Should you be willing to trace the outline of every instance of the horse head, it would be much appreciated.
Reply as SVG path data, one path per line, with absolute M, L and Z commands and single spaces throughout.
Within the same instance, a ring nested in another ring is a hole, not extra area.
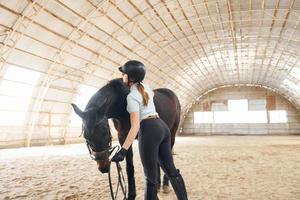
M 107 173 L 109 168 L 109 149 L 111 142 L 111 135 L 107 115 L 106 117 L 107 109 L 106 101 L 104 101 L 99 105 L 86 108 L 85 111 L 81 111 L 76 104 L 71 104 L 75 112 L 82 120 L 82 127 L 83 135 L 85 139 L 92 158 L 97 162 L 99 170 L 103 173 Z
M 126 97 L 129 92 L 129 88 L 123 84 L 122 79 L 116 79 L 109 81 L 109 83 L 100 89 L 89 101 L 84 111 L 81 111 L 74 103 L 72 106 L 76 114 L 81 117 L 82 121 L 82 128 L 88 147 L 92 150 L 89 152 L 93 155 L 94 153 L 94 158 L 97 162 L 99 170 L 103 173 L 108 172 L 109 166 L 109 150 L 111 143 L 111 134 L 110 129 L 108 123 L 108 118 L 112 118 L 116 119 L 127 114 L 126 107 Z

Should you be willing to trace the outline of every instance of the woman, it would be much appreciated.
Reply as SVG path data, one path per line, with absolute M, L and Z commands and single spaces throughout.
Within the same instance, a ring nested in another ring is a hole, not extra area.
M 139 146 L 139 151 L 143 167 L 146 180 L 146 187 L 144 199 L 147 200 L 157 200 L 157 178 L 158 167 L 157 162 L 159 161 L 162 168 L 169 178 L 175 192 L 179 200 L 187 200 L 187 195 L 185 185 L 182 177 L 179 172 L 175 167 L 171 153 L 170 136 L 170 131 L 166 124 L 159 117 L 153 102 L 153 93 L 149 86 L 142 82 L 145 76 L 145 66 L 140 61 L 132 60 L 126 63 L 118 69 L 123 73 L 123 82 L 130 87 L 130 92 L 127 97 L 127 110 L 130 114 L 131 128 L 125 141 L 120 151 L 115 154 L 111 160 L 116 162 L 124 160 L 127 151 L 132 144 L 138 133 L 140 131 L 138 138 Z

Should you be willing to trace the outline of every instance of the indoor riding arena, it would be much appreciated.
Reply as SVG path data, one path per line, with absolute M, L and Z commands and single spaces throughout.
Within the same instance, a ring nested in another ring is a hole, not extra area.
M 172 156 L 178 173 L 183 176 L 188 200 L 300 200 L 300 0 L 0 0 L 0 200 L 143 200 L 148 180 L 140 155 L 139 138 L 135 140 L 124 156 L 124 161 L 116 162 L 110 160 L 119 153 L 127 134 L 132 133 L 133 114 L 128 112 L 127 97 L 133 86 L 123 81 L 125 76 L 118 68 L 130 60 L 137 60 L 144 64 L 146 72 L 145 79 L 139 86 L 148 84 L 153 91 L 154 97 L 146 93 L 154 104 L 159 117 L 154 120 L 164 121 L 171 133 L 168 141 L 172 141 Z M 171 177 L 160 168 L 160 175 L 156 177 L 157 195 L 160 200 L 187 200 L 179 198 Z M 166 102 L 159 95 L 159 91 L 169 91 Z M 155 150 L 144 147 L 148 153 Z M 136 131 L 138 137 L 144 133 Z M 174 121 L 166 120 L 166 116 Z

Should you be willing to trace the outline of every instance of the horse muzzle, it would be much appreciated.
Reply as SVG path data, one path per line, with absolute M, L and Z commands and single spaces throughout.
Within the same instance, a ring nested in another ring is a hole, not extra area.
M 103 169 L 99 169 L 100 172 L 104 174 L 104 173 L 108 173 L 109 171 L 109 167 Z
M 98 170 L 102 173 L 108 173 L 110 165 L 110 164 L 109 160 L 103 160 L 99 161 L 101 160 L 96 160 L 98 166 Z

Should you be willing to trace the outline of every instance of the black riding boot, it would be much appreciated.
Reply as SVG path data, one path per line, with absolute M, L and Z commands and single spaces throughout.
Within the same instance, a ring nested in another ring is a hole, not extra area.
M 172 185 L 178 199 L 179 200 L 188 200 L 187 194 L 184 181 L 181 175 L 179 170 L 177 170 L 177 175 L 174 177 L 170 177 L 170 181 Z
M 146 187 L 145 195 L 144 199 L 147 200 L 159 200 L 157 196 L 157 185 L 147 180 Z

